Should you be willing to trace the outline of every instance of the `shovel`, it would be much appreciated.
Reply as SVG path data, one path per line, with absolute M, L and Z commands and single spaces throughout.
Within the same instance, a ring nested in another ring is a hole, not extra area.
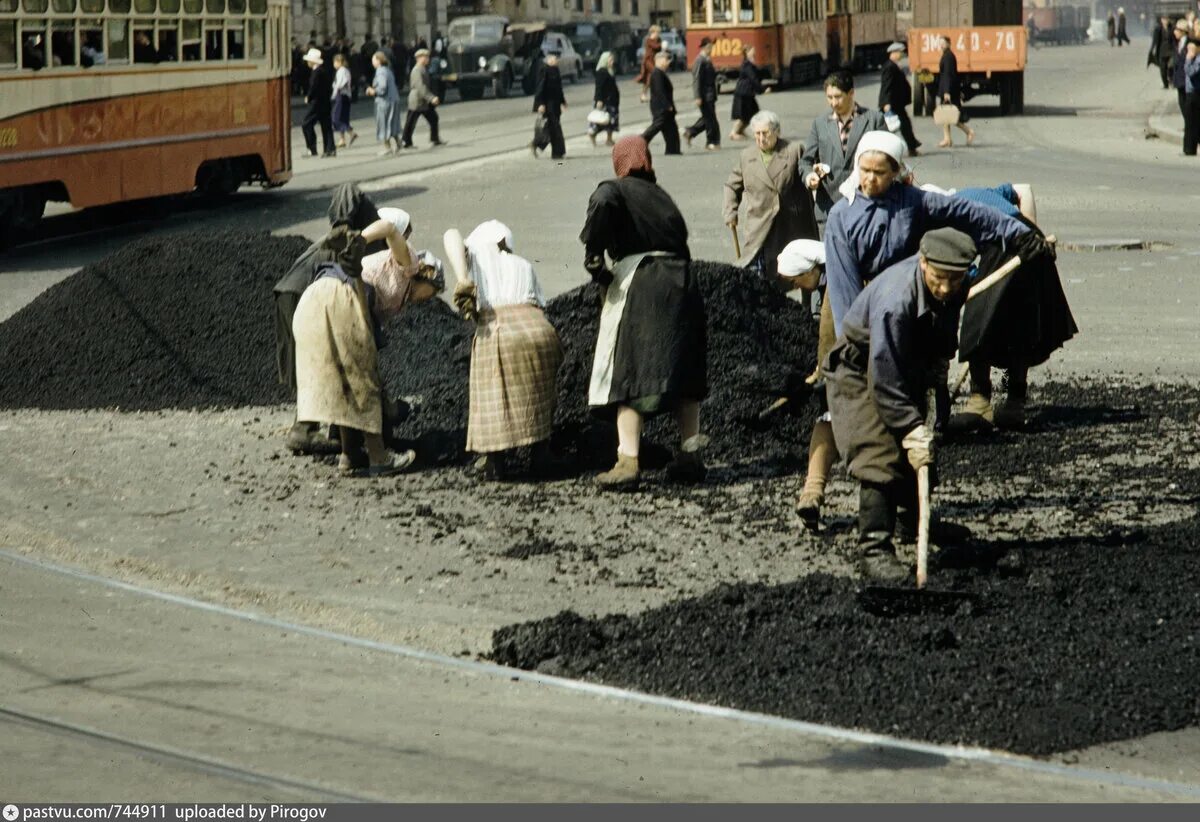
M 735 249 L 735 260 L 740 259 L 742 255 L 738 233 L 736 225 L 731 225 L 730 227 L 732 234 L 733 241 Z
M 931 510 L 931 500 L 929 476 L 929 467 L 924 465 L 919 468 L 917 476 L 918 482 L 918 521 L 916 582 L 918 589 L 922 589 L 926 586 L 929 543 L 929 534 Z

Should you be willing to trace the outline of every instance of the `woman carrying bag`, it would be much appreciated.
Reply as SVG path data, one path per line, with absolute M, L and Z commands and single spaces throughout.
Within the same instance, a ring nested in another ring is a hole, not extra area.
M 614 145 L 614 134 L 619 128 L 619 114 L 620 96 L 614 75 L 614 55 L 608 50 L 599 57 L 596 66 L 595 77 L 594 108 L 588 115 L 588 135 L 594 148 L 596 144 L 596 136 L 601 131 L 606 132 L 606 145 L 610 146 Z

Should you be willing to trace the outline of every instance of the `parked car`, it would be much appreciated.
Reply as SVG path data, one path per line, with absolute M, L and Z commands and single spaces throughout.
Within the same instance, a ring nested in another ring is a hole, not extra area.
M 621 74 L 631 70 L 636 60 L 636 42 L 630 24 L 625 21 L 606 21 L 597 23 L 589 22 L 576 22 L 557 24 L 550 27 L 552 31 L 562 32 L 570 41 L 580 58 L 582 69 L 589 72 L 595 72 L 597 58 L 605 51 L 612 51 L 615 57 L 616 73 Z
M 449 42 L 446 52 L 447 65 L 439 78 L 448 87 L 457 87 L 462 100 L 480 99 L 489 86 L 497 98 L 508 97 L 516 83 L 526 94 L 532 93 L 543 54 L 542 46 L 546 33 L 544 24 L 509 24 L 507 18 L 494 15 L 477 15 L 457 18 L 450 23 L 447 37 Z
M 583 63 L 582 58 L 575 48 L 567 35 L 558 31 L 546 31 L 542 40 L 541 51 L 543 56 L 552 51 L 559 51 L 559 71 L 564 81 L 574 83 L 583 75 Z
M 671 57 L 670 69 L 676 69 L 687 70 L 687 54 L 686 43 L 682 35 L 673 30 L 663 30 L 661 34 L 663 49 L 670 53 Z M 636 59 L 640 63 L 644 56 L 645 50 L 644 46 L 645 34 L 641 38 L 641 44 L 636 51 Z

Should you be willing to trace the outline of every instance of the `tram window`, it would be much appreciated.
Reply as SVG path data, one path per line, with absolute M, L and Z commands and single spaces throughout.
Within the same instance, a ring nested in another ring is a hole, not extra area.
M 250 20 L 248 26 L 249 54 L 250 58 L 261 58 L 265 56 L 266 52 L 264 22 L 261 20 Z
M 153 14 L 156 10 L 156 0 L 134 0 L 134 8 L 137 14 Z
M 232 14 L 244 14 L 246 10 L 246 0 L 227 0 L 228 12 Z
M 200 61 L 202 56 L 201 47 L 202 37 L 201 22 L 197 20 L 183 20 L 182 25 L 182 44 L 181 59 L 185 62 Z
M 103 21 L 98 19 L 80 20 L 80 62 L 83 67 L 88 68 L 94 66 L 106 64 L 106 55 L 104 51 L 104 34 Z
M 108 20 L 107 29 L 108 36 L 107 40 L 108 50 L 106 56 L 106 63 L 118 62 L 124 63 L 129 61 L 129 39 L 128 35 L 129 27 L 128 21 L 122 20 Z
M 153 29 L 135 28 L 133 35 L 133 62 L 138 63 L 158 63 L 158 55 L 153 41 L 154 33 Z
M 235 28 L 226 28 L 226 41 L 227 45 L 226 56 L 228 60 L 241 60 L 245 59 L 245 34 L 244 27 L 239 25 Z
M 23 0 L 22 5 L 25 12 L 30 13 L 45 13 L 48 8 L 48 0 Z
M 0 22 L 0 66 L 15 66 L 17 62 L 16 35 L 16 20 L 5 20 Z
M 75 34 L 75 25 L 74 20 L 54 20 L 52 24 L 51 39 L 52 66 L 77 66 Z
M 265 15 L 267 12 L 267 0 L 249 0 L 249 9 L 252 14 L 259 15 Z
M 165 14 L 179 14 L 181 5 L 180 0 L 159 0 L 159 9 Z
M 83 12 L 93 14 L 99 14 L 103 13 L 105 5 L 104 0 L 80 0 L 80 7 Z
M 129 13 L 131 9 L 131 0 L 109 0 L 109 11 L 115 13 Z
M 224 13 L 225 9 L 225 0 L 206 0 L 206 9 L 209 14 L 217 14 Z
M 774 0 L 762 0 L 762 22 L 766 23 L 773 22 L 774 17 L 773 10 Z
M 0 0 L 0 12 L 15 12 L 18 7 L 18 0 Z
M 733 0 L 712 0 L 713 12 L 712 20 L 714 24 L 724 22 L 734 22 Z
M 222 60 L 224 57 L 224 30 L 219 28 L 205 29 L 205 39 L 204 60 Z
M 52 5 L 54 11 L 60 13 L 74 13 L 76 4 L 75 0 L 53 0 Z
M 755 0 L 739 0 L 739 11 L 738 18 L 740 22 L 753 22 L 755 18 L 754 9 Z
M 185 13 L 190 14 L 197 14 L 201 12 L 203 8 L 203 0 L 183 0 L 183 8 Z
M 159 21 L 158 26 L 158 54 L 160 62 L 176 62 L 179 58 L 179 38 L 178 23 L 171 21 Z
M 707 16 L 708 4 L 708 0 L 690 0 L 690 15 L 689 20 L 691 24 L 708 24 Z
M 22 22 L 22 67 L 39 71 L 46 66 L 45 20 L 36 21 L 32 20 Z

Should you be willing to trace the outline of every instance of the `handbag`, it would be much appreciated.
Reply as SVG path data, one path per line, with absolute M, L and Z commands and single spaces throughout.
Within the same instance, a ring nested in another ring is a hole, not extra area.
M 943 103 L 938 105 L 933 114 L 934 123 L 940 126 L 950 126 L 958 124 L 960 119 L 960 111 L 958 107 L 952 104 Z
M 540 146 L 550 143 L 549 139 L 546 133 L 548 121 L 546 115 L 542 113 L 535 114 L 534 133 L 534 142 Z
M 893 112 L 885 112 L 884 117 L 885 123 L 888 129 L 892 133 L 896 133 L 900 131 L 901 127 L 901 122 L 899 116 Z
M 595 108 L 588 112 L 587 119 L 588 124 L 601 127 L 605 127 L 611 125 L 611 116 L 607 110 Z

